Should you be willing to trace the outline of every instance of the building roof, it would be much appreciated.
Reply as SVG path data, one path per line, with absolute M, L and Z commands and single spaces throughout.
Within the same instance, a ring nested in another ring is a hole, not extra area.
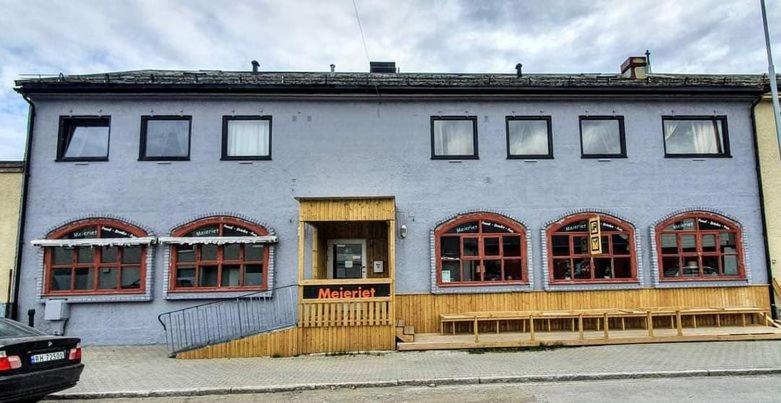
M 0 161 L 0 173 L 19 173 L 24 172 L 24 161 Z
M 599 93 L 608 92 L 631 93 L 733 93 L 754 94 L 766 92 L 769 85 L 768 77 L 760 75 L 653 74 L 644 79 L 625 78 L 617 74 L 525 74 L 519 77 L 514 74 L 399 73 L 323 72 L 266 72 L 201 70 L 197 71 L 139 70 L 94 74 L 41 76 L 16 80 L 16 91 L 24 94 L 47 93 L 102 93 L 106 92 L 131 93 L 225 93 L 334 94 L 349 93 L 358 94 L 451 93 L 512 94 L 535 93 Z

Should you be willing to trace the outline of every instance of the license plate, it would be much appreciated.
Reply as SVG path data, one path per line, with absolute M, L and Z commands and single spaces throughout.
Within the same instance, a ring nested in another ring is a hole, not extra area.
M 32 364 L 61 360 L 65 359 L 65 351 L 60 351 L 56 352 L 47 353 L 32 355 L 30 358 Z

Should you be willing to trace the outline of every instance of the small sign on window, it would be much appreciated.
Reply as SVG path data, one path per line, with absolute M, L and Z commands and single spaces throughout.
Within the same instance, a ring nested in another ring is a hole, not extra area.
M 602 253 L 601 228 L 601 221 L 599 216 L 596 216 L 589 218 L 588 222 L 589 234 L 589 242 L 590 246 L 589 250 L 591 255 L 597 255 Z

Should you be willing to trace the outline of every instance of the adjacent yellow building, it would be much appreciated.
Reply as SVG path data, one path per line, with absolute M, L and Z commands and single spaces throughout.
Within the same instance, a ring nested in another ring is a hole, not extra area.
M 24 164 L 20 161 L 0 161 L 0 314 L 5 317 L 13 298 L 11 293 L 13 280 L 15 274 L 14 269 L 16 264 L 19 223 L 21 208 L 21 197 L 23 182 L 23 174 Z
M 775 292 L 775 299 L 777 309 L 781 304 L 781 160 L 777 138 L 771 98 L 768 94 L 754 107 L 754 112 L 763 191 L 767 230 L 768 253 L 770 258 L 771 269 L 773 278 L 772 282 Z

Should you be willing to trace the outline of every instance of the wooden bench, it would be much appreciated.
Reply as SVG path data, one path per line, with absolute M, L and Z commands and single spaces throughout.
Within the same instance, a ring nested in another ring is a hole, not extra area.
M 683 336 L 682 317 L 691 317 L 693 326 L 697 328 L 697 316 L 714 316 L 717 328 L 721 326 L 721 315 L 741 315 L 741 325 L 746 327 L 746 315 L 757 315 L 761 317 L 764 324 L 768 326 L 781 327 L 771 319 L 767 310 L 755 307 L 695 307 L 691 308 L 669 307 L 655 307 L 650 308 L 625 309 L 621 308 L 569 310 L 555 311 L 491 311 L 469 312 L 454 314 L 440 314 L 440 333 L 445 334 L 445 329 L 448 324 L 452 334 L 456 335 L 456 325 L 460 323 L 471 323 L 476 343 L 479 339 L 479 326 L 481 322 L 495 322 L 496 333 L 500 333 L 500 322 L 521 321 L 525 334 L 527 323 L 531 339 L 535 340 L 535 321 L 547 320 L 547 332 L 551 331 L 551 320 L 571 319 L 571 331 L 578 331 L 580 340 L 584 338 L 584 332 L 583 323 L 584 319 L 596 319 L 596 331 L 604 331 L 604 339 L 609 338 L 610 318 L 621 318 L 621 329 L 625 330 L 625 320 L 632 318 L 643 318 L 649 337 L 654 337 L 653 317 L 670 317 L 670 329 L 677 329 L 677 336 Z

